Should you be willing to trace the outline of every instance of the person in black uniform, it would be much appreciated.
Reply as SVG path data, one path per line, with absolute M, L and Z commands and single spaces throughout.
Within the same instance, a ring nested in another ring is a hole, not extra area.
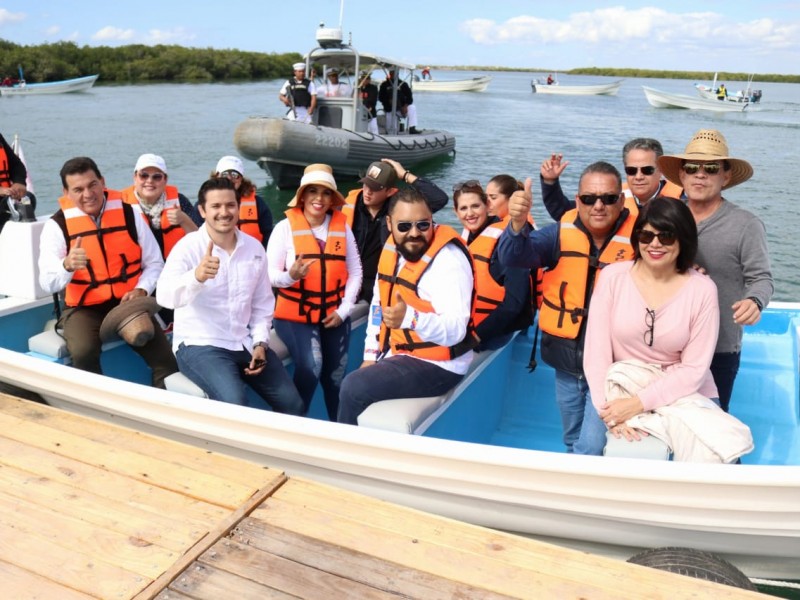
M 0 232 L 7 221 L 12 220 L 32 220 L 36 203 L 35 196 L 26 188 L 27 170 L 24 163 L 15 153 L 4 137 L 0 133 Z M 23 198 L 28 198 L 31 203 L 22 210 L 20 203 L 28 204 Z
M 299 62 L 293 65 L 294 76 L 285 82 L 279 93 L 279 100 L 289 108 L 286 118 L 303 122 L 310 123 L 313 117 L 317 101 L 317 94 L 314 82 L 305 77 L 305 63 Z
M 414 134 L 420 133 L 417 127 L 417 115 L 416 108 L 413 103 L 413 97 L 411 89 L 405 81 L 400 80 L 397 84 L 397 105 L 393 111 L 393 87 L 396 74 L 394 70 L 390 70 L 386 78 L 381 84 L 379 90 L 379 99 L 387 116 L 387 131 L 392 132 L 396 129 L 392 126 L 398 116 L 406 117 L 408 121 L 409 133 Z

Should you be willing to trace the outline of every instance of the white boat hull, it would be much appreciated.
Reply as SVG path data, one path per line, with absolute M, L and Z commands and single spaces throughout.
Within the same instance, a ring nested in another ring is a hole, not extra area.
M 77 92 L 85 91 L 89 89 L 93 86 L 99 75 L 92 75 L 68 80 L 44 83 L 37 83 L 21 85 L 17 85 L 12 87 L 0 87 L 0 95 L 4 96 L 21 95 L 31 95 L 54 94 Z
M 491 80 L 491 76 L 482 76 L 469 79 L 457 80 L 421 80 L 413 82 L 413 91 L 419 91 L 452 92 L 482 92 L 487 89 Z
M 540 94 L 565 95 L 616 95 L 623 81 L 621 80 L 609 84 L 587 85 L 569 85 L 553 84 L 549 85 L 536 82 L 531 82 L 532 92 Z
M 726 102 L 717 100 L 678 94 L 673 94 L 654 89 L 643 85 L 643 89 L 648 102 L 652 106 L 658 108 L 674 108 L 694 110 L 703 110 L 715 112 L 742 112 L 746 109 L 748 109 L 749 103 Z
M 420 134 L 376 135 L 366 132 L 357 132 L 331 127 L 317 126 L 279 118 L 265 117 L 252 117 L 239 124 L 234 134 L 234 144 L 242 156 L 257 163 L 268 172 L 279 187 L 296 187 L 305 166 L 312 163 L 325 163 L 332 167 L 336 177 L 353 178 L 362 173 L 371 162 L 386 158 L 391 158 L 410 168 L 424 161 L 450 154 L 455 150 L 455 138 L 449 131 L 427 130 Z

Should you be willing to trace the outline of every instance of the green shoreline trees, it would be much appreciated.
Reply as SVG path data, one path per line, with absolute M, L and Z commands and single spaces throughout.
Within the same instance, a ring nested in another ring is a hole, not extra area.
M 72 42 L 63 42 L 26 46 L 0 39 L 0 77 L 18 77 L 18 64 L 23 67 L 26 80 L 32 83 L 59 80 L 99 73 L 101 83 L 118 83 L 262 80 L 289 77 L 292 63 L 303 59 L 300 53 L 271 53 L 249 52 L 231 49 L 193 48 L 174 45 L 85 46 L 81 47 Z M 715 73 L 702 71 L 672 71 L 625 68 L 609 68 L 587 67 L 558 72 L 564 74 L 621 77 L 664 78 L 710 81 Z M 488 71 L 515 71 L 545 73 L 554 71 L 546 68 L 512 68 L 496 66 L 433 66 L 440 69 Z M 754 79 L 758 82 L 800 83 L 800 75 L 757 74 Z M 727 81 L 748 81 L 749 73 L 719 72 L 717 79 Z

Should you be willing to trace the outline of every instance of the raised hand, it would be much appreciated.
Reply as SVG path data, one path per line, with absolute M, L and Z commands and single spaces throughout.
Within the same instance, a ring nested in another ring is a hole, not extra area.
M 312 264 L 318 260 L 315 259 L 304 260 L 304 255 L 300 254 L 295 262 L 294 262 L 289 269 L 289 275 L 296 281 L 306 277 Z
M 523 190 L 519 190 L 514 192 L 509 200 L 508 208 L 511 219 L 511 226 L 514 232 L 519 232 L 528 221 L 528 217 L 532 206 L 532 182 L 531 178 L 526 178 Z
M 88 259 L 86 251 L 82 246 L 82 237 L 78 237 L 65 258 L 63 262 L 64 268 L 68 271 L 73 272 L 77 270 L 84 269 L 88 263 Z
M 213 241 L 210 241 L 208 246 L 207 251 L 204 255 L 202 260 L 195 270 L 195 276 L 197 280 L 202 283 L 210 279 L 215 278 L 219 270 L 220 260 L 218 257 L 213 256 L 213 249 L 214 245 Z
M 400 328 L 405 316 L 407 309 L 407 305 L 403 299 L 400 291 L 395 291 L 395 303 L 394 305 L 382 308 L 382 318 L 384 323 L 388 328 L 393 329 Z
M 563 154 L 552 153 L 550 157 L 543 162 L 540 170 L 540 174 L 545 183 L 552 184 L 557 180 L 569 164 L 569 161 L 563 161 Z

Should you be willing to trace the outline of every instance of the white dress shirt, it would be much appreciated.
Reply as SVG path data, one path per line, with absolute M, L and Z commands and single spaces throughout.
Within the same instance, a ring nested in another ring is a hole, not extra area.
M 418 295 L 420 299 L 430 301 L 435 312 L 419 312 L 414 330 L 421 339 L 443 346 L 452 346 L 464 340 L 470 316 L 473 285 L 472 268 L 466 256 L 450 243 L 441 249 L 418 282 Z M 364 360 L 375 360 L 379 352 L 378 336 L 380 331 L 381 316 L 379 282 L 376 277 L 366 336 Z M 420 358 L 457 374 L 467 374 L 474 353 L 470 351 L 454 359 L 439 361 Z M 414 319 L 415 310 L 409 305 L 400 328 L 410 328 Z M 403 266 L 406 260 L 398 254 L 398 272 Z M 386 356 L 391 356 L 390 349 Z
M 52 294 L 62 291 L 73 277 L 74 273 L 66 270 L 63 264 L 64 260 L 68 253 L 67 243 L 62 230 L 58 223 L 51 218 L 47 220 L 43 227 L 40 242 L 40 253 L 38 262 L 39 270 L 39 283 L 44 291 Z M 161 251 L 149 225 L 138 211 L 134 211 L 135 225 L 142 254 L 142 271 L 135 287 L 145 290 L 148 295 L 152 294 L 164 265 Z
M 270 236 L 267 249 L 267 256 L 269 267 L 269 277 L 275 287 L 282 288 L 291 287 L 296 281 L 290 275 L 288 270 L 295 261 L 296 253 L 293 242 L 291 227 L 288 219 L 284 219 L 275 226 Z M 357 300 L 363 278 L 361 261 L 357 245 L 350 226 L 345 226 L 346 241 L 346 265 L 348 273 L 344 296 L 339 306 L 335 311 L 343 321 L 349 317 Z M 328 214 L 321 226 L 311 228 L 315 239 L 326 240 L 332 215 Z
M 221 261 L 216 277 L 201 283 L 196 279 L 195 270 L 202 261 L 211 240 L 205 224 L 198 229 L 184 236 L 172 249 L 158 283 L 156 299 L 161 306 L 175 309 L 173 336 L 173 351 L 177 350 L 181 343 L 188 345 L 210 345 L 233 351 L 245 349 L 251 352 L 254 342 L 268 342 L 275 303 L 268 274 L 264 249 L 256 239 L 236 230 L 236 246 L 230 254 L 216 245 L 211 253 Z

